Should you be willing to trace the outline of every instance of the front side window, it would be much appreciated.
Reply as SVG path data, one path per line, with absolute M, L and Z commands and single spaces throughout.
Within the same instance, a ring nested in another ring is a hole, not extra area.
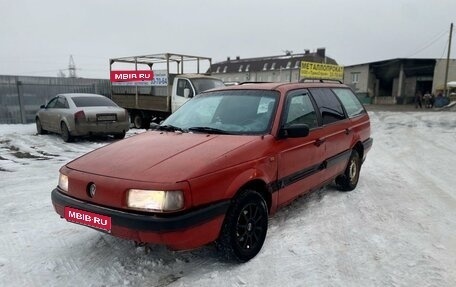
M 327 88 L 314 88 L 309 90 L 318 106 L 323 125 L 329 124 L 345 119 L 345 114 L 341 104 L 339 100 L 331 90 Z
M 272 125 L 273 116 L 277 105 L 278 93 L 273 91 L 263 91 L 237 90 L 235 91 L 223 91 L 209 92 L 196 97 L 185 104 L 162 123 L 162 126 L 172 126 L 187 132 L 211 131 L 221 133 L 247 135 L 256 134 L 264 134 L 269 132 Z
M 286 114 L 285 127 L 295 124 L 306 124 L 310 129 L 314 128 L 318 126 L 317 115 L 315 111 L 314 107 L 308 93 L 300 93 L 293 96 L 288 100 Z
M 359 100 L 356 96 L 350 89 L 342 88 L 336 88 L 331 90 L 333 90 L 333 91 L 342 103 L 349 117 L 352 117 L 365 113 L 364 107 L 362 105 Z
M 51 108 L 55 108 L 57 101 L 58 97 L 53 98 L 51 101 L 50 100 L 46 107 L 47 109 Z
M 192 87 L 190 83 L 187 79 L 179 79 L 177 84 L 177 88 L 176 95 L 182 97 L 184 97 L 185 94 L 184 93 L 185 89 L 189 89 L 189 98 L 193 97 L 193 91 Z

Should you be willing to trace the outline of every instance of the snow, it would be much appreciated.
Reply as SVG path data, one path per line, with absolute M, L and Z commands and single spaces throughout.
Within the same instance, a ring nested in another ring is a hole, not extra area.
M 56 135 L 36 135 L 34 125 L 0 125 L 0 286 L 262 286 L 456 286 L 456 114 L 452 112 L 396 112 L 370 111 L 374 144 L 363 167 L 358 188 L 348 193 L 339 192 L 332 186 L 302 197 L 280 211 L 271 219 L 265 244 L 259 255 L 246 264 L 233 264 L 220 259 L 213 244 L 193 251 L 173 252 L 161 246 L 135 247 L 133 243 L 60 219 L 53 209 L 49 192 L 56 186 L 59 168 L 68 161 L 113 141 L 108 139 L 81 140 L 75 143 L 66 144 Z M 129 131 L 129 136 L 142 131 Z

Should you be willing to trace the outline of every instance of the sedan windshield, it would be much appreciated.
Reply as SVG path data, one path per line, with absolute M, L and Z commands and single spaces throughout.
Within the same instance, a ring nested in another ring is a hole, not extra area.
M 94 97 L 82 96 L 80 97 L 73 97 L 71 98 L 76 106 L 77 107 L 87 107 L 106 106 L 111 106 L 116 107 L 117 105 L 109 99 L 104 97 Z
M 278 97 L 277 92 L 271 91 L 261 91 L 237 90 L 235 91 L 219 91 L 206 93 L 196 97 L 189 101 L 162 123 L 161 127 L 165 128 L 170 126 L 183 131 L 199 133 L 232 134 L 262 134 L 267 133 L 270 129 Z

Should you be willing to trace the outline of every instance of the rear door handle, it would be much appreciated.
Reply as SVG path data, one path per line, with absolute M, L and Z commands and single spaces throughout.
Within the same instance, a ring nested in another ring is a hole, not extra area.
M 352 129 L 348 128 L 345 129 L 345 134 L 348 135 L 351 133 Z
M 318 147 L 322 145 L 322 144 L 327 140 L 323 139 L 319 138 L 321 139 L 317 139 L 314 144 Z

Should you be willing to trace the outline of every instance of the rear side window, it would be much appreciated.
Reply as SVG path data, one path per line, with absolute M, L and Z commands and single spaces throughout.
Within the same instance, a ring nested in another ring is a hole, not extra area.
M 332 89 L 333 91 L 342 103 L 349 117 L 352 117 L 365 113 L 365 111 L 362 105 L 359 100 L 356 96 L 351 90 L 343 88 L 334 88 L 336 89 Z
M 326 88 L 315 88 L 313 89 L 309 89 L 320 111 L 321 116 L 323 125 L 330 124 L 345 119 L 346 117 L 341 103 L 336 96 L 330 89 Z
M 83 96 L 85 97 L 72 97 L 72 99 L 76 107 L 88 107 L 107 106 L 111 106 L 116 107 L 117 105 L 109 99 L 104 97 L 89 97 Z

